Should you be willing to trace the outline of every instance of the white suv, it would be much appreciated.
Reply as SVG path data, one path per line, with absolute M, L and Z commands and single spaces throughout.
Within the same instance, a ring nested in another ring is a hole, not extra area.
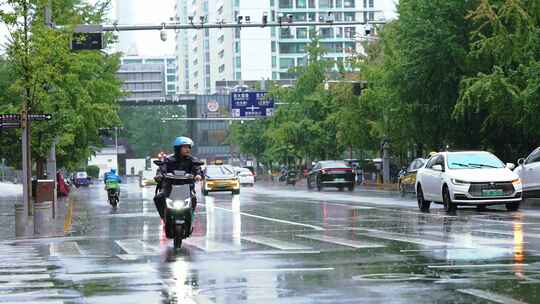
M 519 159 L 518 162 L 519 165 L 514 171 L 522 180 L 523 185 L 524 197 L 531 197 L 540 198 L 540 147 L 532 152 L 526 159 Z
M 430 202 L 442 203 L 448 213 L 456 210 L 458 205 L 475 205 L 482 208 L 488 205 L 505 204 L 508 211 L 518 211 L 522 197 L 522 189 L 521 180 L 518 175 L 511 171 L 515 166 L 510 163 L 506 165 L 490 152 L 472 151 L 470 152 L 444 152 L 433 155 L 417 173 L 416 186 L 416 191 L 419 208 L 423 211 L 429 210 Z

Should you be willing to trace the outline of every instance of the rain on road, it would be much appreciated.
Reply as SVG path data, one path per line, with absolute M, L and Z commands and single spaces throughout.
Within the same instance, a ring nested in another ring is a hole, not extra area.
M 520 212 L 507 212 L 499 207 L 480 212 L 475 209 L 460 209 L 455 216 L 448 215 L 436 205 L 429 214 L 419 212 L 414 199 L 375 191 L 359 191 L 352 194 L 330 190 L 322 192 L 272 186 L 258 185 L 254 188 L 243 188 L 241 195 L 215 194 L 200 199 L 194 233 L 177 253 L 172 247 L 172 241 L 165 240 L 152 199 L 154 187 L 141 188 L 134 182 L 122 186 L 121 203 L 116 211 L 109 207 L 102 185 L 95 185 L 77 190 L 66 204 L 71 215 L 66 222 L 67 236 L 36 239 L 9 239 L 0 242 L 0 302 L 65 303 L 506 303 L 540 303 L 540 209 L 529 201 Z

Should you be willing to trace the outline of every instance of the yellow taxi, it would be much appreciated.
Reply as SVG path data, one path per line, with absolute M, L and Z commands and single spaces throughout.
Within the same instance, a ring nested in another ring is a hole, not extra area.
M 231 191 L 233 195 L 240 193 L 240 183 L 232 167 L 224 165 L 208 165 L 204 171 L 205 176 L 202 191 L 204 195 L 208 195 L 210 191 L 211 192 L 220 192 Z
M 415 193 L 416 174 L 418 170 L 424 166 L 426 159 L 421 158 L 417 158 L 412 161 L 407 168 L 405 172 L 399 177 L 398 183 L 399 191 L 403 197 L 406 193 Z

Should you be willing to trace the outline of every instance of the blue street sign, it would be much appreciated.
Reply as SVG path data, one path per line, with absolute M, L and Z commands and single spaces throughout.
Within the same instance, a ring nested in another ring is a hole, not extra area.
M 273 115 L 274 107 L 274 102 L 272 98 L 265 92 L 232 92 L 231 95 L 231 113 L 232 117 L 267 117 Z

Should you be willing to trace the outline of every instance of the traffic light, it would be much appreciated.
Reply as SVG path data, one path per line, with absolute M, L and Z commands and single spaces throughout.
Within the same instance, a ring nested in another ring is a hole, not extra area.
M 71 44 L 71 49 L 75 51 L 84 50 L 100 50 L 104 48 L 104 40 L 102 27 L 99 25 L 81 25 L 76 27 L 72 37 Z

